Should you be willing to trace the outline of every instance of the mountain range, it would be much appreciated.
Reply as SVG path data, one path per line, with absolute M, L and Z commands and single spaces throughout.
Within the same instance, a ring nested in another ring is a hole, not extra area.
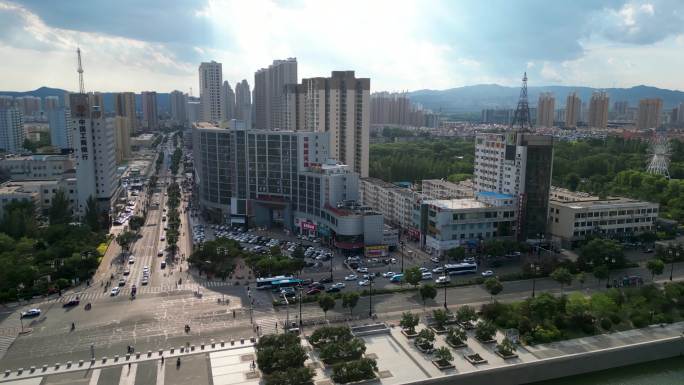
M 520 87 L 510 87 L 493 84 L 481 84 L 454 88 L 443 90 L 420 90 L 408 92 L 407 96 L 414 102 L 434 111 L 451 112 L 477 112 L 489 108 L 515 108 L 518 100 L 520 91 Z M 631 107 L 638 107 L 639 100 L 647 98 L 659 98 L 663 100 L 663 109 L 671 109 L 684 102 L 684 92 L 676 90 L 663 89 L 655 87 L 641 85 L 629 88 L 613 88 L 601 89 L 577 86 L 552 86 L 528 87 L 528 96 L 531 106 L 536 106 L 539 94 L 543 92 L 550 92 L 555 95 L 556 103 L 556 108 L 564 108 L 567 95 L 571 92 L 575 91 L 584 102 L 588 102 L 593 92 L 600 90 L 606 91 L 609 95 L 611 104 L 616 101 L 627 101 Z M 55 88 L 42 87 L 35 90 L 22 92 L 10 91 L 0 91 L 0 95 L 23 96 L 28 95 L 41 97 L 50 96 L 58 96 L 62 98 L 67 91 Z M 158 112 L 169 112 L 169 93 L 158 93 Z M 106 111 L 114 111 L 114 92 L 102 92 Z M 141 95 L 136 93 L 136 101 L 137 109 L 141 110 Z
M 484 84 L 441 90 L 421 90 L 409 92 L 407 96 L 414 102 L 434 111 L 451 112 L 474 112 L 489 108 L 515 108 L 520 94 L 520 87 L 509 87 L 492 84 Z M 627 101 L 630 107 L 638 107 L 639 100 L 647 98 L 662 98 L 664 109 L 670 109 L 684 102 L 684 92 L 641 85 L 629 88 L 612 88 L 600 89 L 588 87 L 554 86 L 528 87 L 528 97 L 530 106 L 536 106 L 539 94 L 543 92 L 552 92 L 555 96 L 555 105 L 557 109 L 565 107 L 565 101 L 568 94 L 573 91 L 577 93 L 583 102 L 589 102 L 592 93 L 599 90 L 606 91 L 610 98 L 611 108 L 614 101 Z

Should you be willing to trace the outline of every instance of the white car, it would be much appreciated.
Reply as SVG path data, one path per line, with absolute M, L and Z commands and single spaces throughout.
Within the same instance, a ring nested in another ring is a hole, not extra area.
M 444 269 L 444 268 L 440 266 L 441 267 L 437 267 L 432 270 L 433 273 L 442 273 Z
M 432 278 L 432 273 L 430 272 L 423 272 L 422 275 L 421 279 L 424 280 L 431 280 Z
M 34 317 L 40 316 L 41 312 L 41 310 L 37 308 L 33 308 L 21 313 L 21 318 Z
M 423 273 L 429 272 L 429 269 L 424 267 L 420 267 L 419 270 L 422 274 Z
M 162 257 L 164 252 L 163 249 L 159 249 L 157 256 L 161 257 L 161 255 Z
M 331 287 L 341 289 L 345 288 L 347 286 L 342 282 L 338 282 L 340 283 L 335 283 L 331 285 Z
M 147 285 L 149 281 L 148 278 L 149 277 L 143 277 L 142 281 L 141 279 L 141 284 L 143 285 Z
M 360 280 L 362 281 L 358 281 L 358 285 L 361 286 L 367 286 L 371 283 L 370 282 L 369 280 Z
M 358 277 L 356 275 L 352 274 L 351 275 L 345 276 L 344 280 L 347 281 L 353 281 L 357 280 Z
M 439 276 L 435 281 L 436 284 L 445 284 L 450 282 L 450 277 L 448 276 Z
M 359 267 L 358 269 L 357 267 L 357 272 L 362 273 L 368 273 L 368 268 L 364 267 Z
M 128 263 L 131 264 L 135 263 L 135 257 L 132 255 L 131 255 L 128 260 Z
M 393 271 L 389 271 L 384 273 L 381 275 L 385 278 L 389 278 L 393 277 L 396 273 L 392 272 Z
M 487 270 L 481 273 L 482 277 L 490 277 L 494 276 L 494 272 L 491 270 Z
M 433 257 L 429 259 L 431 260 L 431 261 L 435 263 L 440 263 L 440 259 L 436 257 Z
M 110 292 L 110 296 L 117 296 L 120 292 L 120 288 L 118 287 L 113 287 Z

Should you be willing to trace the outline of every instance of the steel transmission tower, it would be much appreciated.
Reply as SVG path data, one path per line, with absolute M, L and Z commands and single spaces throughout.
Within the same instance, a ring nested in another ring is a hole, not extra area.
M 670 177 L 668 169 L 670 161 L 671 150 L 670 147 L 669 139 L 663 135 L 655 133 L 650 142 L 650 150 L 651 158 L 647 168 L 647 172 L 653 174 L 662 175 L 669 179 Z
M 77 71 L 79 75 L 79 91 L 81 94 L 85 94 L 85 89 L 84 85 L 83 72 L 84 72 L 82 66 L 81 55 L 80 46 L 77 50 L 78 62 L 78 66 Z
M 527 132 L 532 129 L 532 125 L 531 121 L 528 101 L 527 80 L 526 71 L 522 80 L 522 85 L 518 102 L 514 117 L 511 123 L 511 128 L 518 132 Z

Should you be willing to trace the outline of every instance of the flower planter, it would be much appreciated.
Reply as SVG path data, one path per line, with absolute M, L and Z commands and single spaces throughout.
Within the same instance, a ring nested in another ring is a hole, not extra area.
M 412 334 L 411 334 L 407 331 L 403 329 L 402 328 L 401 332 L 406 338 L 411 339 L 412 339 L 418 336 L 418 334 L 419 333 L 415 332 Z
M 519 356 L 515 353 L 512 353 L 508 355 L 505 355 L 498 350 L 496 350 L 495 353 L 502 358 L 506 360 L 507 359 L 519 358 L 517 357 Z
M 444 334 L 446 334 L 448 331 L 448 329 L 444 328 L 440 329 L 436 327 L 432 326 L 434 327 L 430 327 L 430 328 L 434 333 L 439 335 Z
M 454 344 L 448 340 L 446 340 L 446 342 L 451 348 L 458 349 L 467 347 L 467 344 L 464 342 L 459 343 L 461 344 Z
M 484 364 L 488 362 L 478 354 L 472 354 L 470 355 L 464 355 L 464 358 L 469 362 L 474 365 Z
M 471 330 L 475 329 L 476 325 L 471 321 L 467 321 L 469 322 L 464 322 L 460 323 L 461 327 L 466 330 Z
M 438 369 L 443 370 L 451 369 L 456 368 L 454 367 L 456 366 L 449 362 L 445 362 L 434 360 L 431 361 Z
M 484 344 L 489 344 L 496 343 L 496 339 L 482 340 L 476 337 L 476 339 L 480 342 Z
M 415 345 L 418 350 L 425 354 L 431 354 L 434 350 L 434 346 L 425 348 L 419 345 Z
M 344 385 L 360 385 L 374 382 L 378 380 L 377 374 L 376 376 L 370 379 L 362 380 L 353 382 L 341 383 L 334 382 L 335 384 Z

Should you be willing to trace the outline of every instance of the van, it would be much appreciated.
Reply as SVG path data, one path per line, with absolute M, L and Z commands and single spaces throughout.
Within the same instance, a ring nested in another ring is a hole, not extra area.
M 390 278 L 390 282 L 394 283 L 398 283 L 402 282 L 404 274 L 402 273 L 398 273 L 400 274 L 396 274 Z

